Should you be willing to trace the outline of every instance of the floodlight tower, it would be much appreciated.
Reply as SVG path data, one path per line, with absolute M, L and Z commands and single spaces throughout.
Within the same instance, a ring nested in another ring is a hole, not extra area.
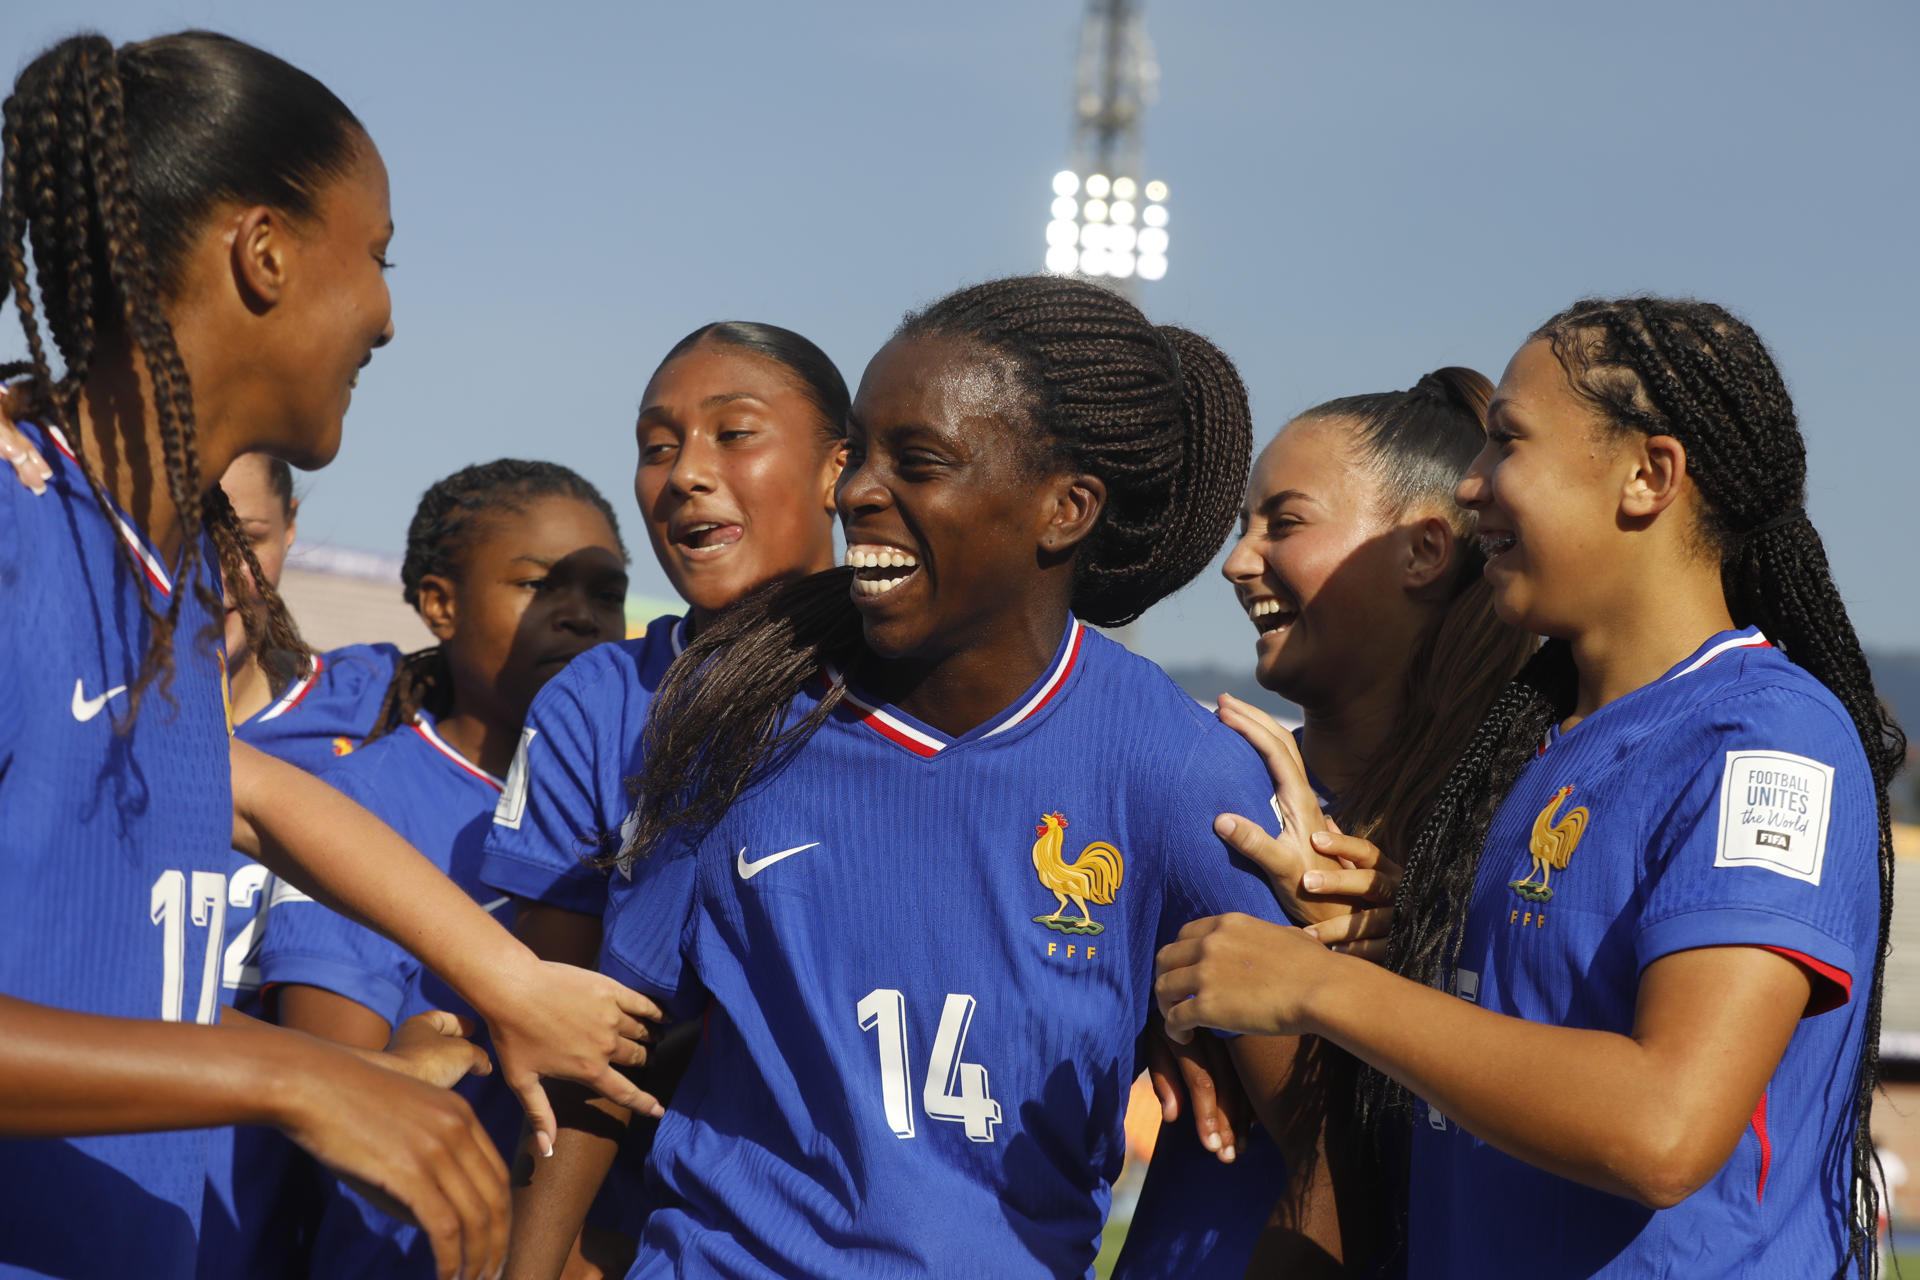
M 1137 281 L 1162 279 L 1167 269 L 1167 184 L 1143 179 L 1141 124 L 1146 105 L 1152 100 L 1158 71 L 1136 0 L 1090 0 L 1083 23 L 1075 89 L 1072 166 L 1055 174 L 1045 264 L 1050 273 L 1101 279 L 1130 297 L 1137 295 Z

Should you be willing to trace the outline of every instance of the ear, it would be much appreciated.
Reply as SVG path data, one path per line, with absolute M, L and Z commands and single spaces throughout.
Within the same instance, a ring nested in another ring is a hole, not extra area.
M 1659 435 L 1648 437 L 1627 448 L 1626 455 L 1630 468 L 1622 490 L 1621 509 L 1623 516 L 1636 521 L 1643 521 L 1662 513 L 1678 499 L 1687 475 L 1687 458 L 1684 446 L 1672 436 Z
M 290 552 L 296 538 L 297 530 L 297 513 L 298 507 L 296 501 L 289 516 L 283 539 L 283 554 Z
M 1408 590 L 1423 590 L 1443 579 L 1452 563 L 1456 537 L 1450 522 L 1437 513 L 1431 513 L 1403 527 L 1406 554 L 1403 581 Z
M 822 497 L 824 508 L 830 516 L 836 513 L 835 492 L 841 475 L 844 470 L 848 455 L 847 444 L 843 441 L 832 450 L 822 471 L 824 486 Z
M 279 302 L 286 287 L 291 239 L 283 216 L 263 205 L 248 208 L 235 215 L 228 234 L 228 252 L 231 275 L 242 299 L 255 313 L 267 311 Z
M 429 574 L 422 577 L 419 585 L 416 609 L 420 617 L 434 637 L 443 643 L 450 639 L 454 631 L 457 618 L 457 590 L 453 580 L 441 575 Z
M 1047 507 L 1047 519 L 1040 538 L 1040 548 L 1051 553 L 1069 552 L 1092 531 L 1105 505 L 1105 484 L 1099 477 L 1086 474 L 1060 474 L 1052 479 Z

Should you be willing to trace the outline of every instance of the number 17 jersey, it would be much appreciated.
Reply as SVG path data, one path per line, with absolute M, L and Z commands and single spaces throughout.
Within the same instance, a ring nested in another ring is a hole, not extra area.
M 699 1050 L 654 1141 L 651 1186 L 657 1197 L 633 1276 L 1064 1275 L 1089 1272 L 1123 1150 L 1122 1117 L 1151 995 L 1154 952 L 1191 919 L 1233 910 L 1282 919 L 1266 883 L 1212 834 L 1214 816 L 1228 810 L 1273 825 L 1272 786 L 1255 752 L 1151 664 L 1072 622 L 1044 676 L 999 716 L 955 739 L 855 692 L 778 774 L 743 797 L 696 848 L 667 848 L 634 864 L 631 884 L 616 877 L 608 917 L 606 968 L 705 1025 Z M 795 716 L 816 705 L 818 686 L 795 698 Z

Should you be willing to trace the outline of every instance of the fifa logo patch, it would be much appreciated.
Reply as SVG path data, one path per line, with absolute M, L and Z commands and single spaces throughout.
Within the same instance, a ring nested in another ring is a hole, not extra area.
M 355 746 L 350 738 L 343 736 L 339 736 L 332 739 L 331 744 L 332 753 L 339 758 L 354 752 Z
M 1069 821 L 1059 812 L 1043 815 L 1032 850 L 1032 862 L 1041 885 L 1055 896 L 1058 908 L 1050 915 L 1035 916 L 1032 921 L 1064 934 L 1095 935 L 1104 932 L 1104 925 L 1091 919 L 1087 904 L 1111 905 L 1123 879 L 1124 867 L 1122 853 L 1112 844 L 1100 841 L 1090 842 L 1071 863 L 1064 857 L 1064 833 Z M 1080 910 L 1080 920 L 1065 916 L 1069 899 Z
M 1565 870 L 1590 818 L 1586 807 L 1576 807 L 1556 819 L 1557 812 L 1574 789 L 1568 785 L 1560 788 L 1537 816 L 1533 824 L 1528 846 L 1532 864 L 1526 877 L 1509 883 L 1509 887 L 1526 902 L 1544 903 L 1554 896 L 1549 881 L 1552 870 Z

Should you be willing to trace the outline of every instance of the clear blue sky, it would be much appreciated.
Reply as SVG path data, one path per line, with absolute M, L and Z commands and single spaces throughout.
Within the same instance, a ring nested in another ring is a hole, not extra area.
M 1321 4 L 1147 3 L 1162 91 L 1146 122 L 1147 168 L 1173 186 L 1171 273 L 1144 294 L 1149 315 L 1209 332 L 1242 366 L 1264 440 L 1295 410 L 1331 396 L 1402 387 L 1442 363 L 1498 370 L 1531 327 L 1580 294 L 1644 290 L 1699 294 L 1738 309 L 1771 341 L 1793 387 L 1811 448 L 1811 508 L 1868 645 L 1920 650 L 1913 514 L 1920 463 L 1920 254 L 1912 227 L 1920 200 L 1920 9 L 1901 3 Z M 197 24 L 255 40 L 322 78 L 367 122 L 394 176 L 397 341 L 363 374 L 340 460 L 306 482 L 305 539 L 396 553 L 419 491 L 459 465 L 505 454 L 551 458 L 579 468 L 613 496 L 637 551 L 636 590 L 665 594 L 630 501 L 632 421 L 643 382 L 670 342 L 709 318 L 772 320 L 810 334 L 854 381 L 903 311 L 968 281 L 1039 268 L 1050 175 L 1064 163 L 1079 0 L 971 0 L 963 4 L 402 3 L 268 5 L 176 0 L 58 0 L 8 17 L 8 74 L 51 39 L 89 23 L 120 41 Z M 1147 615 L 1136 643 L 1163 663 L 1248 661 L 1253 632 L 1211 576 Z M 8 319 L 0 355 L 23 349 Z

